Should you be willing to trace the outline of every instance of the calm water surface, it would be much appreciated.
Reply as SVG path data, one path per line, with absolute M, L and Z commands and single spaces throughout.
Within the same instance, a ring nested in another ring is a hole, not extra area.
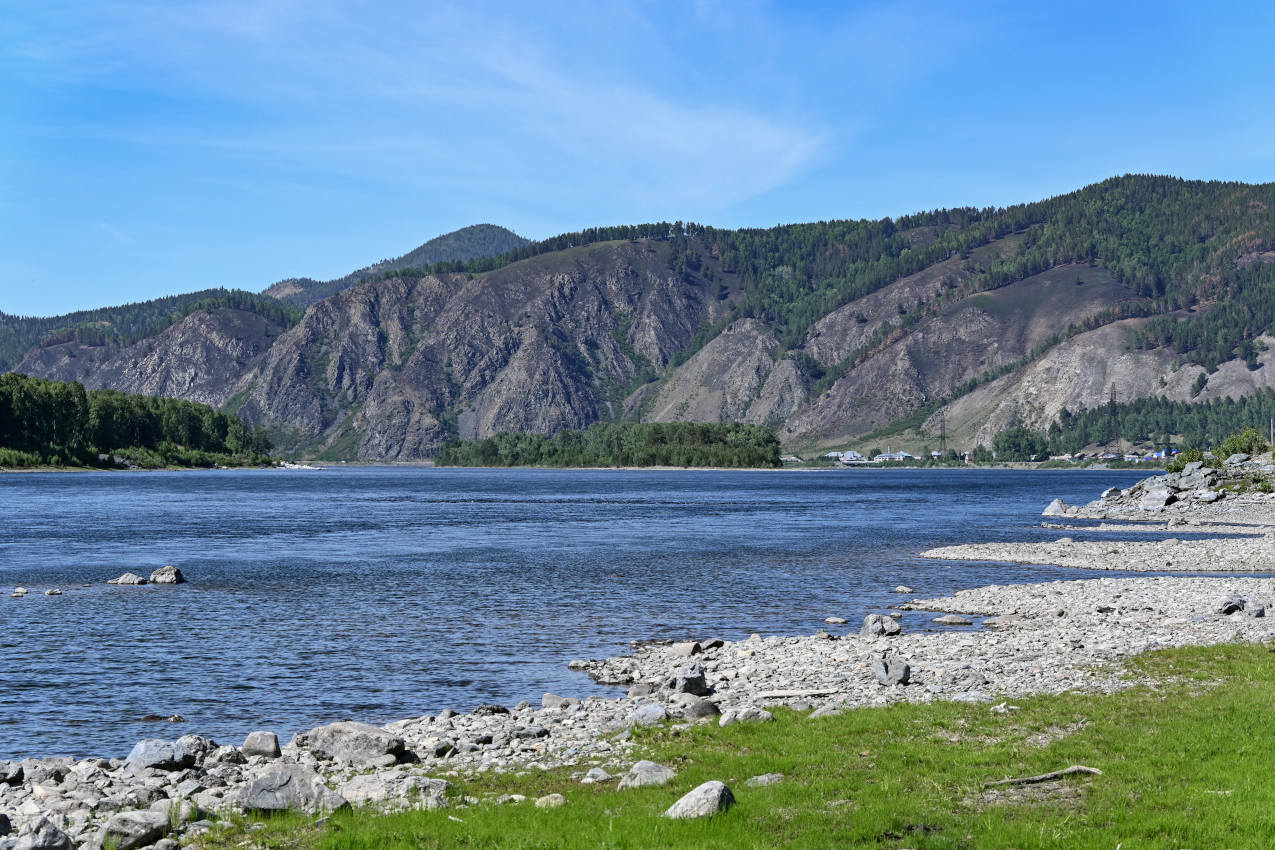
M 0 757 L 123 755 L 138 738 L 200 733 L 234 744 L 256 728 L 274 729 L 285 742 L 293 732 L 342 718 L 380 722 L 484 703 L 537 700 L 545 690 L 568 694 L 617 693 L 565 668 L 570 659 L 620 654 L 632 639 L 813 633 L 830 614 L 854 620 L 899 600 L 888 591 L 900 582 L 929 597 L 976 585 L 1089 576 L 1076 570 L 997 564 L 957 564 L 922 560 L 916 554 L 931 546 L 972 541 L 1054 539 L 1059 532 L 1039 528 L 1039 511 L 1055 495 L 1075 504 L 1143 477 L 1139 472 L 896 471 L 868 470 L 791 473 L 342 468 L 319 472 L 273 470 L 133 473 L 43 473 L 0 476 Z M 176 587 L 112 587 L 103 582 L 128 570 L 144 574 L 163 564 L 180 565 L 190 582 Z M 176 713 L 190 721 L 181 725 L 143 723 L 141 716 Z M 929 617 L 910 613 L 904 627 L 921 629 Z M 24 600 L 7 598 L 16 584 L 32 590 Z

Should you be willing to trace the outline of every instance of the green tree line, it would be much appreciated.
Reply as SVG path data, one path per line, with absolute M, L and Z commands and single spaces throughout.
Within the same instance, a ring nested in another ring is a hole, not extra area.
M 201 404 L 173 399 L 127 394 L 112 390 L 87 390 L 78 383 L 57 382 L 11 373 L 0 375 L 0 466 L 65 465 L 99 465 L 99 454 L 119 456 L 139 465 L 205 466 L 267 462 L 271 446 L 261 426 L 250 427 L 238 419 Z
M 597 424 L 585 430 L 569 430 L 550 436 L 540 434 L 503 432 L 481 440 L 451 442 L 443 446 L 435 460 L 439 466 L 498 466 L 595 467 L 637 466 L 717 467 L 747 468 L 780 466 L 779 442 L 772 429 L 740 423 L 718 424 L 678 422 L 674 423 L 611 423 Z

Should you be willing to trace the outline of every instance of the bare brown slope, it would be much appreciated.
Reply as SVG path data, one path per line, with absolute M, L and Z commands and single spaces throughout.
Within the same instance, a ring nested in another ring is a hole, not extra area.
M 882 427 L 940 398 L 948 396 L 968 380 L 1014 362 L 1063 331 L 1122 302 L 1141 300 L 1101 269 L 1069 264 L 996 290 L 963 299 L 847 372 L 829 390 L 788 420 L 780 433 L 784 440 L 818 440 L 862 434 Z

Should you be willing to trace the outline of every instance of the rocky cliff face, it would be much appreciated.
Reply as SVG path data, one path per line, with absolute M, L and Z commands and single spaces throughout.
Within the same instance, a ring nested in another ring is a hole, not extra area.
M 89 388 L 111 388 L 131 393 L 182 398 L 221 408 L 249 381 L 267 351 L 282 333 L 283 327 L 256 314 L 232 309 L 197 312 L 153 337 L 125 347 L 87 345 L 76 340 L 34 348 L 13 371 L 55 380 L 78 381 Z
M 374 459 L 409 459 L 431 455 L 446 439 L 482 437 L 501 431 L 553 431 L 584 426 L 619 413 L 625 390 L 644 368 L 661 370 L 689 343 L 696 330 L 726 308 L 712 297 L 706 280 L 669 269 L 666 244 L 622 241 L 539 257 L 482 276 L 452 275 L 370 281 L 314 305 L 299 325 L 279 337 L 255 375 L 242 410 L 249 417 L 290 429 L 297 448 Z
M 652 240 L 600 243 L 542 255 L 478 276 L 459 274 L 369 280 L 317 302 L 290 330 L 250 312 L 225 309 L 195 313 L 153 337 L 125 347 L 87 345 L 74 339 L 34 348 L 15 371 L 147 394 L 173 396 L 229 408 L 272 429 L 281 449 L 322 457 L 396 461 L 430 457 L 447 439 L 484 437 L 500 431 L 553 432 L 623 417 L 655 421 L 742 421 L 776 426 L 787 445 L 806 447 L 843 443 L 916 414 L 939 399 L 953 398 L 944 409 L 953 443 L 973 446 L 1016 421 L 1043 428 L 1062 410 L 1101 405 L 1114 381 L 1123 399 L 1147 394 L 1189 399 L 1201 367 L 1175 367 L 1179 359 L 1167 350 L 1132 350 L 1131 334 L 1142 320 L 1126 320 L 1077 334 L 1078 327 L 1139 298 L 1099 266 L 1061 265 L 995 290 L 955 298 L 973 277 L 1015 252 L 1022 237 L 1010 235 L 960 257 L 952 256 L 829 312 L 812 325 L 802 345 L 788 350 L 771 325 L 759 318 L 738 318 L 694 351 L 695 334 L 723 318 L 743 292 L 711 255 L 692 271 L 677 262 L 670 243 Z M 1200 399 L 1247 393 L 1275 383 L 1274 372 L 1229 362 L 1212 375 Z

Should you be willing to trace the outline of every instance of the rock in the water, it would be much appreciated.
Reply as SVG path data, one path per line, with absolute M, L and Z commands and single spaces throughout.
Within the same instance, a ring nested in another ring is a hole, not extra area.
M 641 760 L 634 764 L 626 774 L 620 780 L 618 787 L 623 789 L 666 784 L 676 776 L 676 772 L 670 768 L 648 760 Z
M 699 696 L 705 696 L 709 694 L 710 690 L 707 684 L 704 666 L 697 664 L 691 664 L 676 670 L 672 676 L 664 683 L 665 687 L 675 692 L 692 694 Z
M 131 572 L 128 572 L 114 579 L 106 581 L 108 584 L 119 585 L 143 585 L 148 582 L 144 577 Z
M 972 625 L 973 621 L 966 617 L 960 615 L 949 613 L 933 619 L 932 622 L 944 625 L 959 626 L 965 626 Z
M 99 845 L 105 847 L 114 847 L 120 850 L 131 850 L 151 845 L 167 834 L 170 828 L 169 816 L 165 813 L 152 811 L 129 811 L 113 814 L 98 834 Z
M 562 806 L 566 803 L 565 797 L 559 793 L 552 793 L 536 799 L 534 806 L 540 808 L 554 808 Z
M 871 614 L 866 616 L 859 634 L 861 638 L 868 639 L 879 637 L 888 637 L 897 635 L 901 633 L 901 628 L 896 620 L 891 617 L 876 614 Z
M 1042 516 L 1064 516 L 1068 515 L 1069 506 L 1059 498 L 1054 498 L 1042 512 Z
M 149 582 L 157 584 L 176 584 L 185 583 L 186 581 L 180 569 L 175 566 L 167 565 L 159 568 L 150 575 Z
M 653 703 L 640 706 L 634 713 L 632 719 L 634 725 L 645 727 L 651 727 L 661 724 L 667 717 L 667 713 L 663 706 Z
M 394 763 L 404 757 L 405 743 L 403 739 L 381 728 L 353 721 L 342 721 L 313 729 L 308 734 L 309 748 L 317 755 L 350 764 L 364 766 L 382 766 Z
M 63 595 L 63 590 L 56 588 L 51 588 L 53 589 L 46 590 L 45 593 L 46 596 L 58 596 Z
M 335 810 L 347 807 L 349 803 L 345 798 L 327 788 L 320 776 L 311 768 L 298 764 L 273 764 L 239 791 L 236 801 L 241 808 L 250 811 L 276 811 L 295 810 L 310 813 Z
M 893 592 L 903 594 L 910 594 L 914 592 L 913 588 L 905 585 L 899 585 L 894 588 Z
M 167 771 L 181 770 L 194 766 L 197 755 L 178 742 L 171 742 L 155 739 L 146 739 L 138 742 L 132 749 L 125 760 L 127 767 L 136 770 L 151 768 Z
M 277 736 L 274 732 L 264 731 L 254 731 L 247 736 L 241 750 L 245 756 L 261 756 L 269 758 L 277 758 L 282 754 Z
M 845 618 L 834 616 L 830 616 L 824 619 L 825 623 L 833 625 L 843 625 L 848 622 Z
M 702 784 L 686 794 L 669 808 L 665 813 L 665 817 L 678 819 L 707 817 L 724 812 L 734 804 L 735 800 L 730 788 L 720 781 L 713 780 Z
M 36 820 L 27 834 L 21 836 L 13 846 L 13 850 L 74 850 L 72 839 L 45 817 L 41 817 Z
M 907 685 L 910 679 L 910 666 L 901 660 L 891 656 L 874 659 L 870 665 L 870 669 L 874 676 L 884 685 L 890 686 L 897 685 Z

